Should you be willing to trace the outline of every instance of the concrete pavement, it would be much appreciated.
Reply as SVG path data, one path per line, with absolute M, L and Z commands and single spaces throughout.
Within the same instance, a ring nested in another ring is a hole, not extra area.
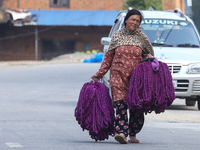
M 29 150 L 105 150 L 137 149 L 144 150 L 199 150 L 200 144 L 200 125 L 199 118 L 200 114 L 196 107 L 186 107 L 183 100 L 177 100 L 164 113 L 157 115 L 153 113 L 145 116 L 145 123 L 143 129 L 137 136 L 140 141 L 140 144 L 130 144 L 122 145 L 116 142 L 113 137 L 109 137 L 109 139 L 104 141 L 96 142 L 90 138 L 88 131 L 83 131 L 75 119 L 74 114 L 74 110 L 78 100 L 78 96 L 81 88 L 84 83 L 89 81 L 90 76 L 94 74 L 98 69 L 100 65 L 99 63 L 88 64 L 80 63 L 45 63 L 47 64 L 35 65 L 19 65 L 15 66 L 11 65 L 7 66 L 2 66 L 0 70 L 0 140 L 0 150 L 6 150 L 8 149 Z

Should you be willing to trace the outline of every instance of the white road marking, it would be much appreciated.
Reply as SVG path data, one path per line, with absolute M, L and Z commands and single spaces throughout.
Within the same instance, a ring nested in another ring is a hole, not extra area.
M 21 144 L 17 143 L 4 143 L 11 148 L 19 147 L 23 147 Z

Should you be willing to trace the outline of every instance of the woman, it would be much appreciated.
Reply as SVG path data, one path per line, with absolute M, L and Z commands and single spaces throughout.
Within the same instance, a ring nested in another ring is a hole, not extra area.
M 129 121 L 128 123 L 127 112 L 126 97 L 129 84 L 130 77 L 136 65 L 140 63 L 144 59 L 142 58 L 153 57 L 154 53 L 153 48 L 149 40 L 142 30 L 138 28 L 141 22 L 143 17 L 141 13 L 135 9 L 131 9 L 127 14 L 124 20 L 125 28 L 116 31 L 111 38 L 111 42 L 108 49 L 108 52 L 105 54 L 104 59 L 98 72 L 91 77 L 94 81 L 95 80 L 102 78 L 111 67 L 110 74 L 110 82 L 113 100 L 116 104 L 116 116 L 114 124 L 115 128 L 115 140 L 122 144 L 126 144 L 128 143 L 126 138 L 129 134 L 130 138 L 129 142 L 134 143 L 139 143 L 139 141 L 136 137 L 136 135 L 141 129 L 143 125 L 144 121 L 144 114 L 135 112 L 132 110 L 129 111 L 130 115 Z

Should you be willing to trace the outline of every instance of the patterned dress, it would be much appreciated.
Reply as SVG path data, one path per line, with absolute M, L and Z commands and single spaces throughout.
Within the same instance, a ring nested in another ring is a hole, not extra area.
M 143 32 L 143 31 L 139 29 L 134 31 L 129 31 L 125 28 L 119 30 L 114 33 L 111 39 L 111 43 L 109 47 L 109 51 L 105 54 L 104 59 L 99 70 L 95 75 L 99 78 L 102 78 L 110 68 L 110 82 L 113 100 L 115 102 L 119 100 L 125 100 L 129 84 L 130 77 L 135 67 L 142 59 L 147 54 L 152 54 L 153 56 L 153 49 L 147 37 Z
M 105 54 L 104 59 L 100 68 L 96 75 L 99 77 L 101 77 L 106 71 L 107 73 L 107 69 L 111 67 L 110 78 L 110 83 L 111 87 L 112 95 L 114 102 L 119 101 L 117 100 L 122 100 L 126 99 L 126 96 L 129 84 L 130 77 L 136 65 L 141 61 L 142 61 L 142 51 L 139 47 L 133 46 L 120 46 L 113 50 L 109 51 Z

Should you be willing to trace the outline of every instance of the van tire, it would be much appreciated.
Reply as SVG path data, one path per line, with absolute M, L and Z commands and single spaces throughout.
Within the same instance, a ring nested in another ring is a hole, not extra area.
M 198 100 L 198 101 L 197 104 L 198 102 L 197 108 L 198 106 L 198 110 L 200 110 L 200 100 Z
M 189 99 L 191 98 L 186 98 L 185 102 L 186 104 L 186 106 L 195 106 L 196 101 L 194 100 Z

